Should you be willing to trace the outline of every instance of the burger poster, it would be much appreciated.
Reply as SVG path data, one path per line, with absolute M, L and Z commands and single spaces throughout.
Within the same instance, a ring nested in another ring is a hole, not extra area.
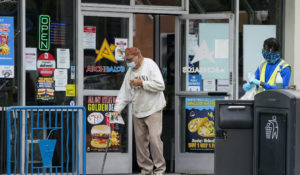
M 55 89 L 54 91 L 55 86 L 54 81 L 52 77 L 39 77 L 36 84 L 37 88 L 36 87 L 37 91 L 36 98 L 38 100 L 47 101 L 54 100 L 54 95 Z
M 109 138 L 109 134 L 111 134 L 108 149 L 109 152 L 121 152 L 121 127 L 123 126 L 116 124 L 110 124 L 109 119 L 110 113 L 113 112 L 115 102 L 116 98 L 115 96 L 85 96 L 84 103 L 85 107 L 87 111 L 87 117 L 86 144 L 87 152 L 104 152 L 107 146 L 107 142 Z
M 186 152 L 210 152 L 214 151 L 215 139 L 214 114 L 215 100 L 220 99 L 224 99 L 224 97 L 199 97 L 195 98 L 185 98 L 186 118 Z

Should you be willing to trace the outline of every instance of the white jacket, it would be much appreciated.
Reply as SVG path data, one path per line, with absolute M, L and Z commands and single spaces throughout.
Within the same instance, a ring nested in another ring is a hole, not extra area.
M 144 58 L 143 62 L 140 68 L 136 70 L 129 68 L 126 74 L 115 104 L 114 111 L 118 111 L 120 113 L 128 103 L 132 103 L 133 109 L 133 115 L 138 118 L 146 117 L 158 111 L 163 109 L 166 105 L 165 97 L 164 96 L 163 91 L 165 87 L 163 78 L 159 68 L 153 60 L 148 58 Z M 130 86 L 130 80 L 135 78 L 143 81 L 143 87 Z

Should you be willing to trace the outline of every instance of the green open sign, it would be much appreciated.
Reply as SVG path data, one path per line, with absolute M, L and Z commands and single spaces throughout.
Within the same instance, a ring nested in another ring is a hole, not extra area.
M 50 48 L 50 16 L 48 15 L 40 15 L 39 18 L 39 50 L 44 51 L 48 51 Z

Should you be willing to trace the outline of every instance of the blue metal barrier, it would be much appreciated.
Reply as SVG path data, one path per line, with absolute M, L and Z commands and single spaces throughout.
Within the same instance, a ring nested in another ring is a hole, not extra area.
M 82 106 L 12 106 L 7 109 L 7 174 L 41 174 L 39 173 L 56 174 L 72 173 L 72 175 L 77 174 L 86 174 L 86 137 L 85 133 L 86 129 L 86 109 Z M 81 127 L 79 127 L 79 118 L 82 117 Z M 82 149 L 79 148 L 82 143 Z

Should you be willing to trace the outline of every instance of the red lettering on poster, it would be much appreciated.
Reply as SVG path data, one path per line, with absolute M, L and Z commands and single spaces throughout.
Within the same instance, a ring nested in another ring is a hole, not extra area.
M 41 54 L 38 58 L 37 65 L 38 71 L 42 76 L 46 77 L 50 76 L 54 73 L 55 69 L 55 60 L 53 56 L 49 53 L 46 52 L 46 53 Z

